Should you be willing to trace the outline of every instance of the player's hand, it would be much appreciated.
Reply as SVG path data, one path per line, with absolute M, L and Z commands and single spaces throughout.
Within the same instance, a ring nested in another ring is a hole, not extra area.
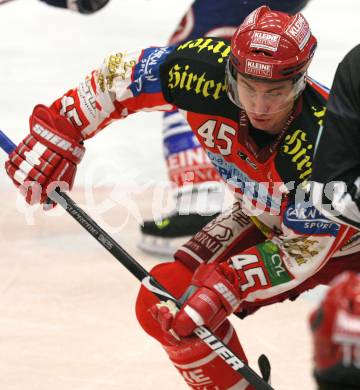
M 76 172 L 76 166 L 81 160 L 85 150 L 82 144 L 82 138 L 80 132 L 76 130 L 66 118 L 49 109 L 47 106 L 39 105 L 34 108 L 32 116 L 30 118 L 30 133 L 17 147 L 9 156 L 9 160 L 5 164 L 6 171 L 15 184 L 20 190 L 29 204 L 44 203 L 47 199 L 49 194 L 57 187 L 67 190 L 72 188 Z
M 160 324 L 163 331 L 168 333 L 172 336 L 178 336 L 183 337 L 191 335 L 196 327 L 203 325 L 214 331 L 225 319 L 239 307 L 241 301 L 240 292 L 236 275 L 229 267 L 223 267 L 220 265 L 208 264 L 206 265 L 200 265 L 194 274 L 189 288 L 181 300 L 184 302 L 180 310 L 176 311 L 172 310 L 168 303 L 161 303 L 151 308 L 151 312 L 154 317 Z

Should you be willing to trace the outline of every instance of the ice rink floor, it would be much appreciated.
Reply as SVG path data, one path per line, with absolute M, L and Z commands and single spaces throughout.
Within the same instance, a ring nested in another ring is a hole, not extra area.
M 39 209 L 34 218 L 34 225 L 26 225 L 24 220 L 13 206 L 11 199 L 7 199 L 2 221 L 8 221 L 1 233 L 2 246 L 0 276 L 0 362 L 0 388 L 5 390 L 95 390 L 144 389 L 179 390 L 187 388 L 176 371 L 170 365 L 163 351 L 155 342 L 145 335 L 136 322 L 133 308 L 139 284 L 137 280 L 84 230 L 67 215 L 52 217 L 44 216 Z M 256 368 L 256 359 L 262 352 L 268 355 L 273 367 L 273 383 L 276 389 L 312 389 L 311 368 L 311 348 L 307 320 L 308 314 L 315 302 L 300 299 L 295 302 L 275 305 L 262 310 L 242 321 L 234 316 L 232 321 L 235 326 L 252 365 Z M 109 213 L 103 213 L 103 225 L 115 227 L 120 221 L 127 220 L 120 233 L 113 234 L 118 240 L 147 270 L 159 261 L 144 254 L 136 248 L 135 242 L 138 238 L 136 219 L 129 216 L 122 207 L 118 206 Z M 149 214 L 152 191 L 141 194 L 146 200 L 135 199 L 139 205 L 139 211 L 144 218 Z M 85 198 L 76 190 L 71 196 L 83 206 Z M 103 190 L 97 192 L 95 198 L 100 202 L 109 195 Z
M 120 390 L 135 389 L 179 390 L 187 388 L 176 371 L 171 367 L 160 347 L 143 333 L 135 320 L 134 305 L 139 282 L 77 224 L 60 210 L 45 214 L 38 208 L 26 209 L 0 168 L 0 340 L 0 390 Z M 28 133 L 28 117 L 36 103 L 50 103 L 68 89 L 74 86 L 111 52 L 165 44 L 180 18 L 191 2 L 187 0 L 172 2 L 161 0 L 114 0 L 100 13 L 86 17 L 48 7 L 35 0 L 16 0 L 0 7 L 0 128 L 9 134 L 16 143 Z M 152 189 L 155 182 L 164 182 L 166 177 L 162 159 L 160 114 L 138 114 L 107 129 L 87 144 L 87 153 L 80 168 L 73 197 L 146 268 L 150 268 L 160 260 L 144 254 L 137 249 L 138 225 L 142 219 L 167 208 L 169 204 L 159 204 L 157 195 Z M 309 312 L 316 302 L 316 294 L 308 298 L 264 308 L 245 320 L 232 318 L 253 368 L 260 353 L 266 353 L 272 362 L 274 388 L 278 390 L 314 390 L 311 374 L 311 346 L 307 320 Z M 314 77 L 330 87 L 337 64 L 350 48 L 360 41 L 360 2 L 356 0 L 311 0 L 304 12 L 320 44 L 309 72 Z M 0 161 L 1 167 L 6 158 L 1 154 Z

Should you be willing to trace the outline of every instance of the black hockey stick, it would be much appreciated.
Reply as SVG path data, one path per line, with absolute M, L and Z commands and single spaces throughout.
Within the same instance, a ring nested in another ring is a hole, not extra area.
M 54 201 L 61 205 L 67 212 L 72 217 L 85 229 L 106 249 L 150 291 L 161 301 L 166 300 L 171 300 L 178 308 L 181 306 L 179 302 L 128 253 L 107 233 L 91 218 L 66 194 L 59 190 L 54 190 L 50 197 Z M 259 390 L 274 390 L 270 385 L 244 362 L 239 358 L 216 336 L 204 326 L 199 326 L 193 332 L 225 361 L 230 366 L 247 380 L 252 385 Z M 9 154 L 14 150 L 16 146 L 5 134 L 0 131 L 0 147 Z

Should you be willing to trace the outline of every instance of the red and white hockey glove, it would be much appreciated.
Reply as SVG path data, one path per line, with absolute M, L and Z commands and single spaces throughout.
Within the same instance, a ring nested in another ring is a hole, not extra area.
M 17 147 L 9 156 L 9 160 L 5 164 L 6 171 L 17 187 L 19 187 L 27 202 L 31 204 L 39 203 L 43 203 L 47 200 L 48 196 L 55 187 L 59 187 L 64 190 L 72 188 L 76 172 L 76 166 L 82 159 L 85 149 L 82 145 L 82 138 L 80 132 L 74 128 L 66 118 L 58 114 L 47 107 L 42 105 L 37 105 L 34 109 L 33 113 L 30 118 L 30 133 Z
M 169 333 L 174 336 L 173 331 L 179 336 L 183 337 L 191 335 L 195 328 L 203 324 L 211 330 L 215 330 L 223 321 L 239 307 L 241 300 L 239 287 L 236 272 L 226 265 L 206 264 L 198 267 L 193 276 L 190 286 L 184 296 L 185 300 L 180 310 L 174 313 L 168 303 L 161 303 L 156 305 L 151 308 L 151 312 L 154 317 L 160 324 L 163 331 Z

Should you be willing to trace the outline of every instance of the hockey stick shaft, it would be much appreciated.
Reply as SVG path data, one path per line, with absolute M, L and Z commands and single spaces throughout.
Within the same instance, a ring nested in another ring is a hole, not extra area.
M 180 303 L 128 253 L 66 194 L 56 189 L 51 195 L 51 199 L 61 205 L 67 212 L 74 219 L 86 230 L 109 252 L 149 290 L 160 300 L 170 300 L 174 302 L 179 309 Z M 194 333 L 225 361 L 231 367 L 240 374 L 251 384 L 258 390 L 274 390 L 271 386 L 244 362 L 239 358 L 216 336 L 204 326 L 200 326 L 195 329 Z M 0 147 L 9 154 L 16 146 L 4 133 L 0 131 Z

